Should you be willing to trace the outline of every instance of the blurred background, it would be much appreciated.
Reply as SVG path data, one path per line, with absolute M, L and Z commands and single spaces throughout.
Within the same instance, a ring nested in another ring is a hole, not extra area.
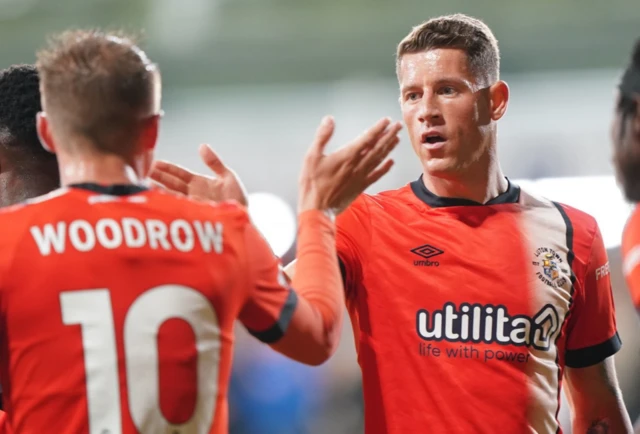
M 275 250 L 287 262 L 292 259 L 295 245 L 295 208 L 298 166 L 322 115 L 334 114 L 338 127 L 332 146 L 339 147 L 382 116 L 400 117 L 394 66 L 395 45 L 418 23 L 437 15 L 462 11 L 485 20 L 500 41 L 503 77 L 512 87 L 511 105 L 500 125 L 499 143 L 502 165 L 508 176 L 545 194 L 596 215 L 610 253 L 620 332 L 625 345 L 617 359 L 620 380 L 632 417 L 640 414 L 639 325 L 620 272 L 619 240 L 630 206 L 624 203 L 612 175 L 608 130 L 612 112 L 614 88 L 635 40 L 640 34 L 640 6 L 637 0 L 575 0 L 526 2 L 499 0 L 315 0 L 0 0 L 0 57 L 3 68 L 14 63 L 31 63 L 47 35 L 70 27 L 102 27 L 140 32 L 144 46 L 162 70 L 165 92 L 160 156 L 199 171 L 206 170 L 197 158 L 197 145 L 209 142 L 240 175 L 251 193 L 251 212 Z M 321 368 L 309 368 L 287 360 L 252 340 L 239 328 L 230 398 L 232 433 L 335 434 L 362 432 L 362 402 L 359 373 L 348 320 L 339 354 Z M 406 138 L 395 153 L 396 167 L 371 192 L 398 187 L 417 178 L 420 169 Z M 561 414 L 566 432 L 570 432 L 566 403 Z

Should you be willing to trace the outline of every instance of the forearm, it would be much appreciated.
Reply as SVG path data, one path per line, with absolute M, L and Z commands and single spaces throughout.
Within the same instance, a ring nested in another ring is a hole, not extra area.
M 342 323 L 342 308 L 344 304 L 344 298 L 339 267 L 336 260 L 335 239 L 335 226 L 328 218 L 319 212 L 307 212 L 301 215 L 298 239 L 296 274 L 291 278 L 292 286 L 298 295 L 298 305 L 284 337 L 272 347 L 278 351 L 296 360 L 310 364 L 319 364 L 327 360 L 337 349 Z
M 578 406 L 575 410 L 573 429 L 574 434 L 584 433 L 591 434 L 609 433 L 610 434 L 632 434 L 633 430 L 630 418 L 622 400 L 621 394 L 618 392 L 613 400 L 603 402 L 602 399 L 593 400 L 591 405 L 587 404 Z
M 612 355 L 596 365 L 582 368 L 566 368 L 565 375 L 567 395 L 570 399 L 573 412 L 573 434 L 585 433 L 594 434 L 602 433 L 617 434 L 632 434 L 633 430 L 630 418 L 626 409 L 616 375 L 614 359 Z

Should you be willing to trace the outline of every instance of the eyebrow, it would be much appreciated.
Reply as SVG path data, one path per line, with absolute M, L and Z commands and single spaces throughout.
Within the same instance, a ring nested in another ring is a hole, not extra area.
M 438 79 L 435 83 L 436 86 L 441 84 L 448 83 L 462 84 L 471 89 L 473 89 L 473 84 L 468 80 L 459 78 L 457 77 L 449 76 Z M 404 86 L 401 86 L 401 92 L 406 92 L 407 90 L 420 88 L 424 87 L 416 82 L 412 82 Z

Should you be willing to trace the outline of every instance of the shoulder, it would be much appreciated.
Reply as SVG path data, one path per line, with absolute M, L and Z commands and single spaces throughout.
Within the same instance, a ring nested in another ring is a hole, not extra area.
M 566 232 L 567 246 L 570 251 L 570 256 L 568 256 L 568 260 L 576 275 L 577 280 L 581 282 L 585 291 L 589 286 L 589 275 L 602 267 L 608 267 L 607 253 L 601 233 L 595 218 L 589 214 L 573 207 L 562 203 L 554 202 L 564 221 L 566 226 Z
M 599 228 L 596 219 L 591 215 L 574 207 L 558 202 L 552 202 L 553 204 L 558 210 L 567 226 L 567 230 L 572 232 L 574 240 L 581 240 L 583 239 L 590 242 L 599 234 Z
M 224 201 L 222 202 L 207 202 L 203 203 L 205 212 L 212 213 L 230 220 L 234 220 L 240 223 L 249 223 L 250 219 L 248 209 L 244 206 L 235 201 Z
M 22 215 L 33 213 L 38 213 L 45 208 L 54 207 L 61 204 L 67 198 L 68 188 L 60 188 L 47 194 L 34 198 L 9 206 L 0 209 L 0 219 L 11 219 L 15 220 L 18 215 L 24 216 Z
M 382 206 L 397 203 L 405 203 L 415 198 L 415 194 L 414 194 L 410 184 L 407 184 L 399 188 L 388 190 L 382 191 L 376 194 L 369 196 L 370 200 L 381 205 Z
M 606 249 L 595 217 L 586 212 L 564 203 L 550 200 L 526 189 L 521 189 L 520 203 L 528 219 L 533 218 L 535 222 L 535 232 L 534 236 L 559 252 L 564 251 L 568 262 L 579 280 L 584 278 L 590 267 L 595 266 L 602 261 L 606 262 Z
M 405 207 L 415 199 L 415 196 L 409 184 L 396 189 L 382 191 L 374 194 L 362 194 L 354 203 L 356 209 L 360 209 L 372 214 L 383 214 L 388 213 L 401 207 Z
M 51 193 L 14 205 L 0 209 L 0 227 L 2 231 L 2 243 L 0 243 L 0 269 L 3 274 L 7 267 L 18 259 L 28 262 L 33 259 L 34 249 L 36 244 L 28 241 L 43 223 L 54 216 L 60 215 L 69 209 L 75 209 L 75 204 L 70 203 L 67 195 L 68 189 L 62 188 Z
M 410 200 L 411 189 L 408 185 L 397 189 L 384 191 L 373 194 L 363 193 L 353 202 L 349 206 L 343 213 L 338 216 L 337 222 L 339 226 L 353 219 L 358 219 L 360 223 L 369 222 L 374 218 L 379 218 L 384 219 L 385 215 L 395 214 L 399 208 L 406 207 Z
M 185 196 L 162 190 L 157 190 L 157 193 L 165 205 L 172 209 L 179 210 L 182 215 L 194 218 L 222 220 L 229 223 L 234 222 L 240 225 L 248 224 L 250 220 L 247 208 L 235 201 L 226 201 L 216 202 L 205 200 L 197 200 L 189 198 Z
M 69 199 L 68 193 L 69 189 L 65 188 L 61 188 L 48 194 L 24 201 L 20 203 L 0 209 L 0 227 L 3 233 L 3 241 L 2 246 L 10 248 L 12 242 L 19 242 L 25 232 L 34 224 L 50 216 L 55 215 L 67 209 L 72 208 L 68 201 Z
M 550 212 L 560 217 L 560 221 L 566 227 L 567 235 L 573 238 L 592 240 L 598 232 L 598 225 L 596 219 L 591 215 L 583 211 L 576 208 L 560 202 L 553 201 L 526 188 L 521 187 L 520 204 L 526 209 L 540 214 L 546 216 Z

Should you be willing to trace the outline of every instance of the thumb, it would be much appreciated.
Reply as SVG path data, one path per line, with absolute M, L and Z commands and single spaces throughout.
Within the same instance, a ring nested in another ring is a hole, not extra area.
M 325 116 L 322 120 L 318 128 L 312 145 L 310 151 L 318 154 L 322 154 L 334 132 L 335 128 L 335 124 L 334 120 L 332 116 Z
M 224 174 L 228 169 L 219 157 L 211 147 L 207 144 L 201 144 L 199 148 L 199 153 L 202 160 L 215 174 L 220 175 Z

